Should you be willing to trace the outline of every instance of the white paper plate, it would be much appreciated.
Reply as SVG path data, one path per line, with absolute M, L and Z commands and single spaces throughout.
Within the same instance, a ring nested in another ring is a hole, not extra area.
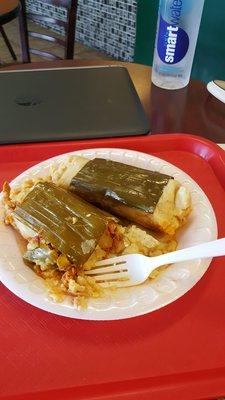
M 3 284 L 16 295 L 27 302 L 39 308 L 56 314 L 73 318 L 92 320 L 110 320 L 128 318 L 145 314 L 169 304 L 183 295 L 197 283 L 206 271 L 211 260 L 207 259 L 175 264 L 169 267 L 155 279 L 136 287 L 116 290 L 106 298 L 89 300 L 88 310 L 79 311 L 71 305 L 71 301 L 68 297 L 63 303 L 54 303 L 48 295 L 43 280 L 35 275 L 23 262 L 20 250 L 12 228 L 6 227 L 3 223 L 3 207 L 0 199 L 0 278 Z M 193 205 L 193 210 L 188 223 L 179 234 L 179 249 L 217 238 L 217 224 L 213 209 L 207 197 L 198 185 L 185 173 L 173 165 L 165 161 L 147 154 L 134 151 L 119 149 L 93 149 L 69 153 L 84 156 L 91 159 L 97 157 L 106 158 L 151 170 L 155 170 L 173 176 L 189 189 L 192 197 Z M 11 186 L 17 186 L 26 178 L 30 177 L 45 176 L 48 172 L 51 165 L 59 162 L 68 155 L 64 154 L 50 159 L 40 163 L 20 175 L 11 182 Z

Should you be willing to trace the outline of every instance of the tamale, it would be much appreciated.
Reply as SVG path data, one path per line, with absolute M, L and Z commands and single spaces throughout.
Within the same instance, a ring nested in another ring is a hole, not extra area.
M 103 159 L 97 158 L 89 161 L 72 179 L 69 189 L 74 193 L 79 193 L 80 196 L 100 206 L 104 206 L 110 209 L 117 209 L 117 206 L 120 204 L 149 213 L 153 213 L 166 185 L 172 177 L 156 172 L 150 171 L 121 163 Z
M 94 279 L 85 276 L 84 271 L 94 267 L 97 261 L 117 255 L 139 253 L 148 256 L 152 256 L 175 250 L 177 245 L 176 238 L 164 234 L 157 238 L 147 230 L 133 224 L 125 223 L 104 211 L 98 209 L 84 200 L 60 187 L 56 187 L 54 183 L 40 182 L 36 181 L 27 186 L 24 181 L 14 192 L 7 183 L 3 187 L 5 212 L 5 222 L 17 230 L 26 241 L 26 250 L 23 254 L 24 261 L 36 274 L 44 279 L 50 294 L 57 301 L 62 301 L 64 294 L 70 294 L 79 307 L 84 307 L 85 299 L 102 296 L 102 289 Z
M 172 177 L 155 171 L 151 171 L 117 162 L 98 158 L 91 160 L 85 160 L 85 158 L 75 156 L 62 163 L 60 167 L 52 172 L 52 177 L 56 184 L 62 185 L 86 200 L 116 215 L 121 216 L 129 220 L 148 228 L 158 230 L 168 234 L 173 235 L 180 226 L 184 224 L 191 210 L 191 199 L 189 190 Z
M 14 217 L 40 235 L 44 240 L 69 258 L 77 266 L 84 264 L 97 245 L 106 228 L 109 221 L 108 215 L 82 199 L 73 195 L 65 190 L 54 185 L 55 184 L 44 182 L 38 182 L 34 188 L 26 197 L 22 204 L 18 205 L 14 211 Z

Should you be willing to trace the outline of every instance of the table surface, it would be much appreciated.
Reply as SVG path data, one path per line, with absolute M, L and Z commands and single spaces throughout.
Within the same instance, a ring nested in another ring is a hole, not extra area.
M 225 105 L 214 97 L 208 92 L 205 84 L 199 81 L 192 80 L 186 88 L 177 90 L 169 90 L 161 89 L 151 84 L 151 68 L 147 66 L 131 63 L 125 63 L 117 61 L 87 60 L 58 60 L 56 61 L 49 61 L 27 64 L 22 64 L 5 67 L 4 69 L 31 69 L 81 66 L 104 65 L 124 65 L 128 70 L 147 114 L 150 120 L 150 129 L 152 134 L 163 133 L 189 133 L 205 137 L 217 143 L 225 143 Z
M 142 65 L 114 62 L 103 62 L 98 60 L 88 61 L 67 61 L 47 62 L 35 63 L 24 65 L 11 66 L 3 69 L 20 69 L 65 67 L 91 65 L 98 65 L 121 64 L 127 67 L 146 112 L 151 121 L 151 130 L 152 134 L 167 132 L 185 132 L 203 136 L 218 143 L 223 143 L 222 147 L 225 149 L 225 105 L 218 101 L 209 94 L 204 84 L 197 81 L 191 81 L 190 85 L 185 89 L 174 91 L 168 91 L 160 89 L 152 85 L 150 80 L 151 68 Z
M 19 0 L 0 0 L 0 16 L 4 14 L 8 13 L 17 8 L 19 4 Z
M 9 22 L 15 18 L 16 18 L 19 12 L 20 8 L 20 4 L 19 0 L 0 0 L 0 24 L 3 25 Z

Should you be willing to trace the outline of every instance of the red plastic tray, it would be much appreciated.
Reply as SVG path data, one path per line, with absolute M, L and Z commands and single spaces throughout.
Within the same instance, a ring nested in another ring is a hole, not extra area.
M 35 308 L 16 297 L 1 284 L 0 291 L 0 399 L 65 400 L 73 399 L 162 400 L 178 400 L 209 399 L 225 395 L 225 280 L 224 257 L 213 261 L 208 271 L 196 286 L 183 297 L 166 307 L 141 317 L 125 320 L 109 322 L 99 322 L 75 320 L 50 314 Z M 157 135 L 152 137 L 138 137 L 118 139 L 4 146 L 0 146 L 0 180 L 11 179 L 27 168 L 42 160 L 64 152 L 93 147 L 116 147 L 132 149 L 153 154 L 175 164 L 193 177 L 200 185 L 209 197 L 217 216 L 220 237 L 225 236 L 224 206 L 225 202 L 225 152 L 214 144 L 198 137 L 186 135 Z

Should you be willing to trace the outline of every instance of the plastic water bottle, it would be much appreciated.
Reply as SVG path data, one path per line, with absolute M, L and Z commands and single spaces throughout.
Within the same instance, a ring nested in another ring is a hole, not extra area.
M 152 82 L 159 87 L 167 89 L 177 89 L 185 87 L 189 83 L 191 71 L 197 40 L 202 13 L 204 4 L 204 0 L 160 0 L 159 6 L 158 21 L 154 55 L 152 75 Z

